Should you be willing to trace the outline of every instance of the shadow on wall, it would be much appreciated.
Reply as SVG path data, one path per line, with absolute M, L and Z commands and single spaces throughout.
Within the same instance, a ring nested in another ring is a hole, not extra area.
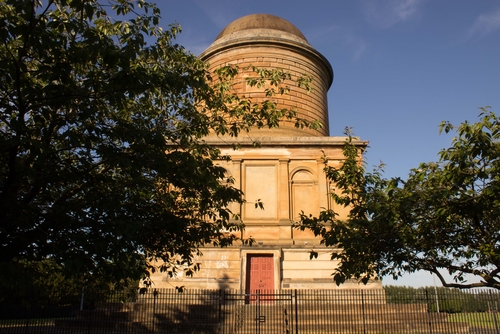
M 192 289 L 187 289 L 183 287 L 177 287 L 173 290 L 166 291 L 164 290 L 149 290 L 148 293 L 152 294 L 156 305 L 154 309 L 154 330 L 167 332 L 175 328 L 176 331 L 181 332 L 213 333 L 217 332 L 218 327 L 224 322 L 223 313 L 219 312 L 221 304 L 221 295 L 225 289 L 229 289 L 227 274 L 219 279 L 219 289 L 210 290 Z
M 229 280 L 231 279 L 226 275 L 228 274 L 224 274 L 218 279 L 219 281 L 218 286 L 220 290 L 225 290 L 230 289 Z

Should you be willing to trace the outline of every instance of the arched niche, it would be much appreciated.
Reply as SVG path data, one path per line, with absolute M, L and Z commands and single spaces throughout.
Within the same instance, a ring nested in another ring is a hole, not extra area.
M 291 220 L 297 221 L 300 213 L 303 211 L 306 215 L 311 214 L 317 215 L 319 213 L 318 194 L 318 184 L 316 175 L 312 171 L 307 168 L 298 168 L 291 172 L 290 180 L 291 208 Z

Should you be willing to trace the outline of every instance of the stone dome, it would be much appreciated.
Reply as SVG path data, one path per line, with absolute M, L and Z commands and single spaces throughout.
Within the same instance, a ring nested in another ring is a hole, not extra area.
M 231 34 L 246 31 L 244 30 L 259 29 L 274 30 L 289 33 L 307 42 L 306 38 L 298 28 L 288 21 L 280 17 L 269 14 L 252 14 L 239 18 L 231 23 L 222 30 L 215 40 L 222 38 Z

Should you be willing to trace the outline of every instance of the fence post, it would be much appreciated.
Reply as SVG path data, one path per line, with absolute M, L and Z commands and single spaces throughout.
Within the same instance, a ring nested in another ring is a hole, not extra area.
M 80 303 L 80 311 L 82 311 L 84 307 L 84 301 L 85 295 L 84 290 L 85 292 L 85 286 L 82 286 L 81 298 Z
M 223 290 L 221 289 L 219 289 L 219 306 L 218 323 L 219 331 L 217 332 L 221 333 L 223 332 L 222 329 L 223 324 L 222 323 L 222 312 Z
M 497 319 L 496 315 L 498 311 L 496 303 L 493 302 L 491 290 L 487 291 L 489 292 L 490 301 L 492 306 L 491 309 L 492 307 L 491 313 L 493 313 L 493 317 L 496 331 L 497 334 L 499 334 L 499 329 L 497 321 Z
M 297 293 L 297 289 L 294 289 L 294 293 L 295 305 L 294 304 L 295 312 L 295 333 L 298 334 L 299 334 L 298 325 L 298 306 Z
M 364 292 L 365 291 L 361 290 L 361 295 L 362 307 L 362 311 L 363 329 L 363 333 L 366 334 L 366 327 L 365 310 Z
M 256 315 L 255 319 L 256 333 L 259 334 L 260 334 L 260 290 L 261 289 L 257 290 L 256 301 Z
M 439 302 L 438 293 L 435 281 L 435 275 L 433 274 L 432 273 L 434 285 L 434 290 L 436 302 L 437 313 L 439 314 L 440 312 Z
M 431 310 L 429 297 L 428 290 L 429 289 L 425 289 L 426 300 L 427 304 L 427 315 L 429 327 L 429 333 L 432 334 L 432 322 L 430 314 Z
M 156 302 L 159 292 L 155 289 L 154 288 L 153 295 L 153 304 L 152 321 L 152 330 L 154 333 L 155 329 L 155 320 L 156 306 Z

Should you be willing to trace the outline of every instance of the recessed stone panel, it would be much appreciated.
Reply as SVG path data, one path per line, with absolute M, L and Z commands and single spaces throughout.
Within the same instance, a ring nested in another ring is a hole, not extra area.
M 278 190 L 277 169 L 277 165 L 245 165 L 244 170 L 244 191 L 246 202 L 244 206 L 244 220 L 277 219 L 278 201 Z M 264 209 L 254 207 L 259 202 L 263 203 Z

